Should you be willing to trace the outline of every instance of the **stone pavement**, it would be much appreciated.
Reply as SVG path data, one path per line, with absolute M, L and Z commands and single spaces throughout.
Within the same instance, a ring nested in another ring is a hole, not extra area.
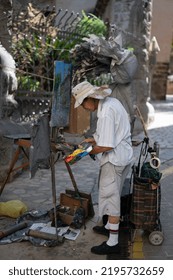
M 161 246 L 154 246 L 149 243 L 148 238 L 142 231 L 141 235 L 142 239 L 138 242 L 142 244 L 141 249 L 142 253 L 140 256 L 140 245 L 138 254 L 136 254 L 136 258 L 142 258 L 150 260 L 173 260 L 173 210 L 173 139 L 173 96 L 167 96 L 167 101 L 152 102 L 155 109 L 155 118 L 154 122 L 149 125 L 148 130 L 149 139 L 152 141 L 158 141 L 160 148 L 159 157 L 161 161 L 160 171 L 162 172 L 161 187 L 161 204 L 160 217 L 163 235 L 164 235 L 164 240 Z
M 162 259 L 164 260 L 173 259 L 173 192 L 173 144 L 172 140 L 173 134 L 173 97 L 169 96 L 166 101 L 152 102 L 155 109 L 155 120 L 148 126 L 148 135 L 151 143 L 157 141 L 160 146 L 160 152 L 159 157 L 161 161 L 161 165 L 160 170 L 163 174 L 161 185 L 161 223 L 164 236 L 164 241 L 161 246 L 154 246 L 149 243 L 148 237 L 144 231 L 136 230 L 134 236 L 134 243 L 131 250 L 131 259 Z M 81 228 L 81 233 L 75 241 L 65 240 L 64 243 L 54 247 L 37 247 L 28 242 L 13 243 L 4 245 L 0 245 L 0 259 L 14 259 L 18 260 L 22 259 L 35 260 L 43 259 L 52 260 L 78 260 L 82 259 L 91 260 L 103 260 L 108 257 L 90 254 L 90 248 L 94 245 L 99 244 L 107 238 L 99 235 L 92 231 L 92 227 L 98 223 L 99 219 L 97 213 L 97 181 L 99 168 L 97 162 L 92 160 L 90 157 L 85 157 L 79 162 L 71 166 L 79 190 L 90 194 L 91 192 L 95 211 L 95 216 L 86 222 L 86 228 Z M 1 196 L 1 201 L 7 201 L 16 199 L 20 200 L 26 204 L 29 210 L 50 210 L 53 206 L 52 200 L 51 173 L 50 169 L 38 170 L 34 178 L 30 179 L 28 170 L 24 171 L 12 182 L 6 185 Z M 56 177 L 55 181 L 56 183 L 57 205 L 60 192 L 65 192 L 65 189 L 73 189 L 70 178 L 63 161 L 60 158 L 55 165 Z M 0 227 L 1 229 L 15 223 L 15 219 L 0 217 Z M 134 147 L 134 152 L 135 160 L 138 160 L 139 154 L 139 147 Z M 73 142 L 79 143 L 81 139 L 77 136 L 73 138 Z M 144 134 L 142 133 L 135 138 L 143 139 Z

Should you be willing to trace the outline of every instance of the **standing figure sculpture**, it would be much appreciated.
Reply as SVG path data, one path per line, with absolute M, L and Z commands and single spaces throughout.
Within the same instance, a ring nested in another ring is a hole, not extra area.
M 16 100 L 14 98 L 14 93 L 17 89 L 17 84 L 16 69 L 15 62 L 11 54 L 0 44 L 0 119 L 3 119 L 5 114 L 3 107 L 8 103 L 10 103 L 16 106 L 17 104 Z

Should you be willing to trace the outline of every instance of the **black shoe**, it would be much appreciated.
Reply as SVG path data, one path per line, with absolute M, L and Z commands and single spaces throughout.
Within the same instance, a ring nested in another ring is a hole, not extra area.
M 104 241 L 101 245 L 92 247 L 91 250 L 91 252 L 99 255 L 117 254 L 121 253 L 120 252 L 120 249 L 119 244 L 118 244 L 114 246 L 110 246 L 106 244 L 106 241 Z
M 99 234 L 106 235 L 104 236 L 109 236 L 109 230 L 105 228 L 104 224 L 103 226 L 97 226 L 93 227 L 93 231 Z

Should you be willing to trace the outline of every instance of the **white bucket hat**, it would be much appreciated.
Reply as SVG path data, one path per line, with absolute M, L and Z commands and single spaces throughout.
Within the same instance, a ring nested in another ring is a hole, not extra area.
M 103 99 L 111 94 L 112 90 L 106 85 L 99 87 L 91 85 L 89 82 L 85 81 L 83 82 L 82 82 L 77 85 L 72 89 L 72 93 L 76 101 L 74 107 L 75 108 L 76 108 L 82 104 L 83 100 L 87 97 L 89 97 L 97 99 Z

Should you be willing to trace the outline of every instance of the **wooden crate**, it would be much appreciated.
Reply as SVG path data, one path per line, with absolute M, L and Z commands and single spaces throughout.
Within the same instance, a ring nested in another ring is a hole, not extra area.
M 67 224 L 69 225 L 72 223 L 76 210 L 81 207 L 84 208 L 85 212 L 85 218 L 87 218 L 88 217 L 89 201 L 87 198 L 82 198 L 84 197 L 77 198 L 72 195 L 64 193 L 60 193 L 60 206 L 62 206 L 62 211 L 61 208 L 58 210 L 58 214 L 62 221 Z M 65 211 L 63 209 L 69 209 Z

